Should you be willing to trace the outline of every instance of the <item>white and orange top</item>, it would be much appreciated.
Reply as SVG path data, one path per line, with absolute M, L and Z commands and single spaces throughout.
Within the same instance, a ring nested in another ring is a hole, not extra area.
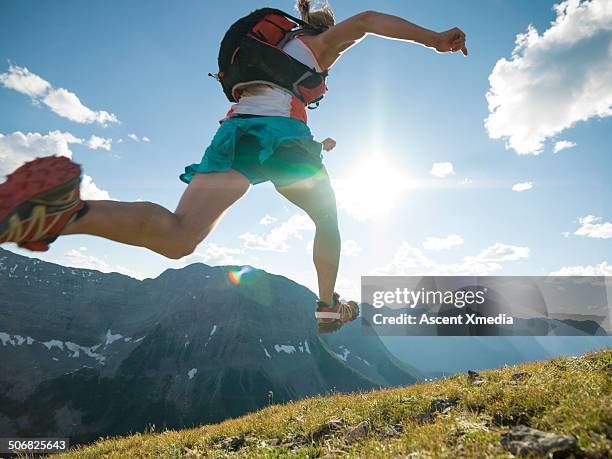
M 306 108 L 301 100 L 285 89 L 264 84 L 257 83 L 243 89 L 238 102 L 232 105 L 226 116 L 225 120 L 237 115 L 279 116 L 294 118 L 306 123 L 307 119 Z M 319 72 L 324 72 L 314 53 L 301 36 L 291 40 L 283 47 L 283 51 L 295 59 Z

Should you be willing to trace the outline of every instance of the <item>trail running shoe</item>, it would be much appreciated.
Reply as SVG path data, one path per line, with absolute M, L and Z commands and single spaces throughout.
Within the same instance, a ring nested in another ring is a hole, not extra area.
M 318 300 L 315 315 L 317 322 L 318 333 L 322 334 L 334 332 L 338 330 L 346 323 L 355 320 L 359 315 L 359 307 L 356 302 L 352 301 L 344 302 L 340 300 L 339 294 L 334 293 L 334 305 L 332 306 Z
M 36 159 L 25 164 L 9 175 L 4 183 L 0 184 L 0 243 L 13 242 L 24 248 L 34 251 L 46 251 L 64 228 L 86 210 L 86 203 L 80 200 L 81 167 L 66 157 L 50 156 Z

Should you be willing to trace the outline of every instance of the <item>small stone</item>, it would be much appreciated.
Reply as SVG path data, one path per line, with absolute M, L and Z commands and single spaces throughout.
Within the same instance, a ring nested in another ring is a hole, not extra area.
M 382 430 L 382 435 L 386 437 L 393 437 L 399 435 L 399 433 L 394 427 L 390 426 L 385 426 Z
M 317 429 L 311 436 L 314 441 L 317 441 L 325 437 L 330 436 L 334 433 L 345 428 L 347 423 L 341 418 L 335 418 L 328 421 Z
M 455 430 L 457 434 L 462 434 L 479 431 L 488 432 L 489 430 L 484 420 L 474 421 L 470 421 L 466 419 L 459 418 L 456 424 Z
M 431 401 L 430 408 L 430 412 L 438 412 L 444 414 L 448 413 L 452 408 L 458 404 L 459 400 L 458 398 L 453 398 L 449 399 L 435 399 Z
M 576 437 L 560 435 L 545 432 L 522 425 L 515 428 L 511 431 L 501 435 L 501 443 L 504 448 L 514 454 L 520 456 L 530 456 L 535 454 L 542 455 L 568 455 L 576 450 Z
M 271 439 L 260 440 L 259 445 L 261 447 L 275 447 L 280 445 L 280 440 L 277 438 L 273 438 Z
M 472 370 L 468 370 L 467 374 L 468 376 L 468 380 L 471 384 L 478 385 L 483 384 L 486 380 L 477 372 Z
M 224 439 L 219 443 L 219 447 L 227 450 L 236 451 L 244 446 L 246 442 L 245 436 L 243 434 L 235 437 L 229 437 Z
M 429 412 L 425 412 L 423 413 L 419 413 L 417 416 L 417 421 L 420 423 L 426 423 L 433 422 L 435 418 L 435 414 L 433 414 Z
M 522 380 L 528 377 L 530 373 L 526 372 L 517 372 L 511 376 L 511 380 L 513 381 L 517 381 Z
M 351 443 L 355 442 L 367 436 L 370 427 L 368 421 L 363 421 L 353 428 L 347 429 L 347 442 Z

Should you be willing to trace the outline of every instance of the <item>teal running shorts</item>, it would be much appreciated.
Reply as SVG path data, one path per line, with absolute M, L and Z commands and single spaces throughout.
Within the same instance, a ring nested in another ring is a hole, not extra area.
M 321 173 L 322 165 L 322 144 L 315 141 L 307 125 L 299 120 L 283 117 L 253 116 L 255 117 L 235 117 L 223 122 L 217 131 L 210 145 L 206 150 L 200 163 L 188 165 L 179 179 L 188 184 L 196 173 L 222 172 L 234 169 L 242 174 L 253 184 L 270 181 L 277 186 L 285 186 Z

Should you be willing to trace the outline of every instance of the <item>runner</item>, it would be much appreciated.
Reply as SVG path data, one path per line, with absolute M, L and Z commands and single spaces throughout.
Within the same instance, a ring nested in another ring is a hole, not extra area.
M 13 242 L 26 249 L 44 252 L 59 235 L 89 234 L 136 246 L 145 247 L 169 258 L 178 259 L 188 255 L 209 235 L 228 209 L 247 192 L 251 185 L 271 181 L 282 195 L 309 215 L 316 227 L 313 256 L 318 279 L 319 295 L 315 312 L 319 333 L 333 332 L 359 315 L 359 309 L 354 301 L 343 302 L 334 290 L 338 271 L 341 245 L 334 192 L 322 160 L 321 150 L 331 150 L 336 144 L 331 138 L 316 142 L 307 125 L 306 107 L 319 101 L 326 91 L 325 80 L 327 73 L 345 52 L 369 35 L 419 44 L 440 52 L 461 52 L 467 57 L 466 35 L 458 27 L 439 33 L 421 27 L 396 16 L 370 11 L 359 13 L 336 25 L 334 14 L 329 5 L 313 11 L 309 0 L 299 0 L 296 5 L 302 20 L 271 9 L 261 17 L 249 15 L 247 21 L 255 18 L 259 21 L 248 32 L 252 48 L 270 57 L 249 55 L 246 44 L 223 59 L 223 42 L 220 57 L 221 70 L 218 76 L 229 99 L 235 101 L 199 163 L 188 165 L 179 178 L 188 185 L 174 213 L 151 202 L 83 201 L 79 197 L 81 167 L 64 157 L 43 157 L 27 163 L 8 176 L 0 188 L 0 243 Z M 245 78 L 245 71 L 232 64 L 248 58 L 256 63 L 277 64 L 268 78 Z M 299 70 L 304 74 L 295 81 L 290 78 Z M 240 27 L 232 27 L 228 35 L 239 33 Z

